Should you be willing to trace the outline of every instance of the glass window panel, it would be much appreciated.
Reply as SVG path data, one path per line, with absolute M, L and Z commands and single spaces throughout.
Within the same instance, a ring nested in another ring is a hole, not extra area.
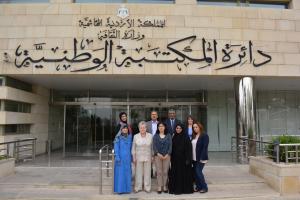
M 88 96 L 88 91 L 54 91 L 53 93 L 53 97 L 54 101 L 75 102 L 87 102 L 89 101 Z
M 50 105 L 49 106 L 49 113 L 48 132 L 48 136 L 49 140 L 51 140 L 52 149 L 59 149 L 63 147 L 64 126 L 64 106 Z
M 288 7 L 288 5 L 287 4 L 283 4 L 267 3 L 251 3 L 247 6 L 252 7 L 266 8 L 281 9 L 287 9 Z
M 236 1 L 219 1 L 215 0 L 217 1 L 202 0 L 198 0 L 198 4 L 203 5 L 208 5 L 223 6 L 236 6 L 238 5 Z
M 50 1 L 48 0 L 0 0 L 0 3 L 47 3 Z
M 76 0 L 76 3 L 151 3 L 156 4 L 154 3 L 165 4 L 170 4 L 176 2 L 173 0 Z
M 127 101 L 127 92 L 125 91 L 90 91 L 90 101 L 93 102 L 116 102 Z
M 207 96 L 205 91 L 202 91 L 186 90 L 184 91 L 168 91 L 168 101 L 171 102 L 206 102 L 206 96 Z
M 4 110 L 7 111 L 14 112 L 18 112 L 18 104 L 12 101 L 4 101 L 5 104 L 3 105 L 5 105 Z
M 3 100 L 4 104 L 4 111 L 16 112 L 29 113 L 31 112 L 31 104 L 20 102 L 13 101 L 7 100 Z
M 132 102 L 138 102 L 145 101 L 158 102 L 162 101 L 165 102 L 166 100 L 166 91 L 162 91 L 148 90 L 150 91 L 145 90 L 143 91 L 131 91 L 129 94 L 129 100 Z
M 10 124 L 8 125 L 4 125 L 4 133 L 5 135 L 20 134 L 29 134 L 30 132 L 30 126 L 32 125 L 28 124 Z
M 260 2 L 258 1 L 252 2 L 249 0 L 198 0 L 198 4 L 202 5 L 206 5 L 225 6 L 232 6 L 251 7 L 257 7 L 264 8 L 287 9 L 288 7 L 288 3 L 274 2 L 269 2 L 265 0 Z
M 204 130 L 207 131 L 207 110 L 206 106 L 191 106 L 191 114 L 195 119 L 196 120 L 200 122 L 204 126 Z M 185 120 L 185 124 L 187 124 L 186 118 Z
M 268 136 L 277 135 L 288 134 L 295 135 L 300 134 L 299 130 L 300 126 L 299 119 L 300 113 L 299 100 L 300 96 L 298 91 L 259 91 L 258 94 L 257 106 L 258 108 L 258 115 L 259 131 L 261 136 L 265 138 L 271 138 Z
M 207 132 L 210 137 L 210 141 L 209 150 L 212 151 L 231 151 L 231 137 L 235 135 L 236 131 L 235 118 L 235 106 L 234 95 L 233 91 L 208 91 L 208 95 L 207 118 Z
M 5 85 L 9 87 L 11 87 L 22 90 L 30 92 L 32 92 L 32 85 L 22 81 L 18 80 L 8 77 L 6 77 Z
M 0 125 L 0 135 L 4 135 L 5 133 L 5 126 L 4 125 Z

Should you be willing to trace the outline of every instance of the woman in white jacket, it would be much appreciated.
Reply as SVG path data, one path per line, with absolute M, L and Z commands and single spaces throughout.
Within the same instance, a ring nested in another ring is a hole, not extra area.
M 139 133 L 134 136 L 132 147 L 132 153 L 133 161 L 135 165 L 135 191 L 136 193 L 142 190 L 143 183 L 142 182 L 144 176 L 144 190 L 149 193 L 151 190 L 151 173 L 152 151 L 152 134 L 146 132 L 146 122 L 142 121 L 139 124 Z

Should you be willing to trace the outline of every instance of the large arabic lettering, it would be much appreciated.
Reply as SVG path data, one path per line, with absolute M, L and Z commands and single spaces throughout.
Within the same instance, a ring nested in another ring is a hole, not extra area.
M 116 43 L 112 39 L 100 41 L 98 39 L 99 46 L 93 44 L 96 42 L 92 39 L 80 39 L 74 38 L 73 43 L 73 49 L 69 50 L 65 50 L 60 47 L 56 46 L 50 48 L 52 57 L 38 57 L 34 56 L 34 51 L 42 51 L 46 43 L 42 43 L 34 44 L 34 50 L 23 49 L 21 44 L 16 49 L 14 63 L 17 68 L 28 67 L 33 67 L 39 69 L 46 67 L 48 63 L 55 63 L 56 71 L 84 72 L 94 70 L 103 70 L 108 71 L 108 67 L 142 67 L 147 63 L 174 63 L 180 72 L 183 67 L 195 67 L 200 70 L 207 67 L 213 67 L 214 62 L 223 66 L 216 65 L 215 70 L 227 69 L 236 66 L 242 66 L 247 63 L 257 67 L 267 64 L 272 60 L 272 57 L 262 50 L 254 50 L 254 46 L 252 41 L 248 41 L 243 44 L 227 44 L 220 46 L 216 40 L 210 41 L 204 38 L 199 39 L 194 35 L 174 41 L 173 41 L 164 46 L 152 46 L 151 43 L 145 42 L 137 44 L 136 48 L 128 49 L 126 47 Z M 6 53 L 4 54 L 5 62 L 9 62 L 9 55 Z
M 41 69 L 54 66 L 56 71 L 84 72 L 94 70 L 98 71 L 101 70 L 108 71 L 108 67 L 122 67 L 127 68 L 136 66 L 143 67 L 148 63 L 159 63 L 163 64 L 174 63 L 174 66 L 180 71 L 185 67 L 194 67 L 200 70 L 204 68 L 211 67 L 216 70 L 226 69 L 236 66 L 242 66 L 247 63 L 257 67 L 267 64 L 272 60 L 272 57 L 262 50 L 257 50 L 254 46 L 252 41 L 242 42 L 242 44 L 234 44 L 228 43 L 224 44 L 220 44 L 215 40 L 208 40 L 204 38 L 198 38 L 194 35 L 170 42 L 170 43 L 161 42 L 156 45 L 153 44 L 154 39 L 150 39 L 146 38 L 147 33 L 140 33 L 149 27 L 152 31 L 166 27 L 166 21 L 164 17 L 145 17 L 145 19 L 134 19 L 130 18 L 124 19 L 110 17 L 104 18 L 92 17 L 84 17 L 78 21 L 78 26 L 85 31 L 89 31 L 88 28 L 96 28 L 97 36 L 92 38 L 74 38 L 72 47 L 66 48 L 58 46 L 50 46 L 42 41 L 33 45 L 33 47 L 24 47 L 20 44 L 16 49 L 14 56 L 4 53 L 3 62 L 13 62 L 17 68 L 23 68 L 33 67 L 37 69 Z M 44 54 L 44 50 L 49 52 Z

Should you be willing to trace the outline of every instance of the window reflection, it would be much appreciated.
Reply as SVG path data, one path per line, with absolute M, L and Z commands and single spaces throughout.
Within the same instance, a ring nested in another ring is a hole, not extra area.
M 4 76 L 0 76 L 0 86 L 6 86 L 22 90 L 30 92 L 32 92 L 32 85 L 22 81 L 9 77 Z
M 47 3 L 50 1 L 48 0 L 0 0 L 0 3 Z
M 207 92 L 200 90 L 168 90 L 170 91 L 164 90 L 133 90 L 131 91 L 121 90 L 105 91 L 107 90 L 96 91 L 90 90 L 92 91 L 55 91 L 51 94 L 54 96 L 49 98 L 53 98 L 54 102 L 128 102 L 126 101 L 133 102 L 190 102 L 194 102 L 203 103 L 207 102 Z
M 5 125 L 0 125 L 0 135 L 7 135 L 24 134 L 29 134 L 30 132 L 30 126 L 32 125 L 28 124 L 9 124 Z
M 31 104 L 27 103 L 20 102 L 8 100 L 2 100 L 2 102 L 4 105 L 4 111 L 15 112 L 30 113 L 31 111 Z
M 231 6 L 250 7 L 271 8 L 280 9 L 287 9 L 288 7 L 288 2 L 286 1 L 281 1 L 283 2 L 277 1 L 279 2 L 266 1 L 263 0 L 261 1 L 240 0 L 198 0 L 198 4 L 202 5 L 206 5 L 225 6 Z

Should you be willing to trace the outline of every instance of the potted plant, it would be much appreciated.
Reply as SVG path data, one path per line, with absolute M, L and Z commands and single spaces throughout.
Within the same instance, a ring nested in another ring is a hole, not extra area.
M 300 137 L 285 135 L 281 135 L 279 136 L 273 137 L 271 142 L 273 143 L 269 145 L 268 144 L 266 148 L 267 154 L 271 157 L 273 157 L 273 160 L 276 161 L 276 147 L 275 149 L 276 144 L 295 144 L 299 143 L 300 145 Z M 285 147 L 280 147 L 279 150 L 279 161 L 282 162 L 286 162 Z M 288 149 L 288 151 L 294 151 L 296 150 L 295 147 L 291 146 L 289 146 Z M 295 160 L 292 160 L 290 161 L 295 162 Z M 292 155 L 291 157 L 293 157 Z

